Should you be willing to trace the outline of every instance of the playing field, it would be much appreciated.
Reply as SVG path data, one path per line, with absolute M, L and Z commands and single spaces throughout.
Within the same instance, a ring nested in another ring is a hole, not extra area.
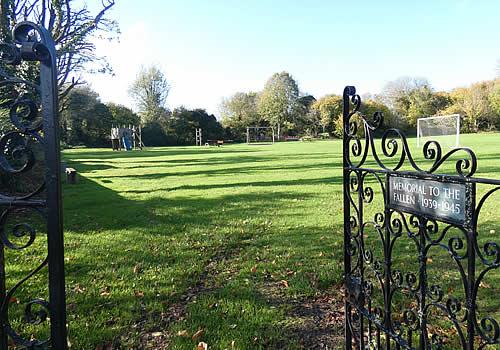
M 68 286 L 70 309 L 71 337 L 79 347 L 88 348 L 123 336 L 122 343 L 137 341 L 144 330 L 163 331 L 156 324 L 169 324 L 173 348 L 191 349 L 202 340 L 215 349 L 234 348 L 271 348 L 299 344 L 293 328 L 300 327 L 300 317 L 288 317 L 287 297 L 312 296 L 322 289 L 338 287 L 342 272 L 341 154 L 339 142 L 315 142 L 255 146 L 239 145 L 206 148 L 186 147 L 148 149 L 142 152 L 114 153 L 108 150 L 73 150 L 63 153 L 69 164 L 81 173 L 80 184 L 65 187 Z M 201 328 L 204 335 L 192 341 L 192 335 Z M 190 336 L 177 336 L 177 332 L 185 330 Z
M 187 147 L 155 148 L 127 153 L 101 149 L 78 149 L 64 151 L 63 158 L 79 172 L 78 185 L 64 185 L 68 318 L 71 342 L 74 349 L 91 349 L 112 344 L 127 348 L 143 344 L 169 344 L 174 349 L 193 349 L 201 341 L 207 342 L 210 349 L 307 348 L 320 341 L 341 346 L 343 330 L 340 295 L 343 261 L 342 167 L 341 140 L 265 145 L 230 145 L 222 147 Z M 478 176 L 500 179 L 500 134 L 463 135 L 463 140 L 474 148 L 479 158 Z M 500 215 L 493 205 L 483 213 L 488 223 L 488 232 L 497 228 Z M 484 288 L 498 291 L 499 275 L 496 271 Z M 498 311 L 498 297 L 486 303 L 489 308 Z M 447 169 L 454 170 L 454 161 Z

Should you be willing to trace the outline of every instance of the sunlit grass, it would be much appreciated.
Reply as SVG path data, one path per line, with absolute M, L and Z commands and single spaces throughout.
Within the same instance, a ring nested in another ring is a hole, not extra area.
M 93 349 L 98 345 L 113 343 L 124 348 L 137 347 L 141 334 L 146 331 L 167 333 L 173 349 L 193 349 L 198 341 L 206 341 L 212 349 L 299 348 L 299 338 L 287 330 L 287 305 L 269 302 L 266 290 L 271 285 L 289 298 L 317 295 L 327 288 L 341 285 L 343 269 L 342 157 L 340 140 L 305 143 L 279 143 L 272 146 L 227 145 L 221 148 L 192 147 L 152 148 L 143 151 L 119 153 L 101 149 L 66 150 L 63 155 L 69 166 L 76 168 L 79 174 L 78 185 L 64 185 L 64 200 L 68 317 L 71 344 L 74 349 Z M 480 159 L 478 176 L 500 178 L 499 134 L 462 136 L 475 148 Z M 485 291 L 486 308 L 497 310 L 498 272 L 494 271 Z M 485 209 L 482 219 L 488 226 L 486 236 L 496 238 L 489 230 L 500 230 L 495 203 Z M 12 276 L 19 277 L 25 272 L 22 258 L 11 267 Z M 43 281 L 31 287 L 30 295 L 44 294 Z M 398 264 L 413 257 L 411 249 L 396 259 Z M 168 319 L 173 310 L 182 310 L 181 317 Z M 191 336 L 201 328 L 204 334 L 192 341 Z M 454 163 L 444 170 L 453 171 Z

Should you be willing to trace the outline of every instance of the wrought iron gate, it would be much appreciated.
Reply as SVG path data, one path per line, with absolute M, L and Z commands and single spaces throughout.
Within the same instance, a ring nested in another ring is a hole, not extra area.
M 498 219 L 488 223 L 486 233 L 478 224 L 478 218 L 485 206 L 492 206 L 492 195 L 500 189 L 500 181 L 474 177 L 477 166 L 477 157 L 469 148 L 455 148 L 445 152 L 437 141 L 427 141 L 423 147 L 423 154 L 418 158 L 410 153 L 409 141 L 399 129 L 383 129 L 383 115 L 377 111 L 369 120 L 362 112 L 361 99 L 353 86 L 346 86 L 343 95 L 343 179 L 344 203 L 344 259 L 346 296 L 345 309 L 345 349 L 468 349 L 499 348 L 499 325 L 498 268 L 500 264 L 500 246 L 496 242 L 500 229 Z M 375 142 L 375 134 L 380 135 L 380 142 Z M 447 170 L 451 175 L 438 175 Z M 494 212 L 496 208 L 487 209 Z
M 0 44 L 1 59 L 0 102 L 0 122 L 2 122 L 0 134 L 0 219 L 0 349 L 6 349 L 12 345 L 30 349 L 52 348 L 57 349 L 67 349 L 63 237 L 60 174 L 61 170 L 59 138 L 57 70 L 55 45 L 50 34 L 44 29 L 31 22 L 22 22 L 14 28 L 12 42 Z M 24 80 L 20 76 L 30 74 L 34 81 Z

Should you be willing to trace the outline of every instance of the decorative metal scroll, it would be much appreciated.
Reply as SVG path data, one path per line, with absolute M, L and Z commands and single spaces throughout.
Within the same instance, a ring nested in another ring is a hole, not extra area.
M 500 249 L 497 237 L 500 226 L 496 207 L 488 209 L 488 228 L 478 225 L 478 219 L 485 207 L 494 206 L 491 198 L 500 193 L 500 180 L 475 178 L 478 160 L 470 148 L 443 149 L 439 143 L 433 140 L 426 142 L 422 149 L 422 154 L 416 157 L 411 153 L 408 139 L 401 130 L 383 127 L 383 115 L 378 112 L 369 118 L 362 113 L 361 99 L 353 86 L 346 86 L 343 95 L 343 180 L 344 202 L 344 261 L 346 294 L 345 307 L 345 349 L 498 349 L 500 329 L 499 325 L 498 268 L 500 264 Z M 376 141 L 375 134 L 381 137 Z
M 0 191 L 0 349 L 6 349 L 12 346 L 29 349 L 67 349 L 67 340 L 64 271 L 64 256 L 60 175 L 60 161 L 56 51 L 51 35 L 43 28 L 31 22 L 22 22 L 14 27 L 12 41 L 0 44 Z M 30 81 L 19 77 L 31 76 Z

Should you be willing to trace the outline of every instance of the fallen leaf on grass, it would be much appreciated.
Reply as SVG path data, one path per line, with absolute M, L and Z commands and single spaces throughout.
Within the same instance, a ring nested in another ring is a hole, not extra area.
M 255 265 L 251 268 L 251 272 L 255 274 L 257 271 L 257 265 Z
M 207 350 L 208 348 L 208 344 L 204 342 L 199 342 L 197 348 L 197 350 Z
M 183 331 L 179 331 L 178 330 L 177 335 L 181 337 L 185 337 L 189 336 L 189 334 L 187 330 L 181 330 Z
M 195 340 L 200 337 L 204 334 L 204 330 L 203 329 L 199 329 L 196 333 L 193 334 L 192 339 L 193 340 Z
M 289 286 L 288 281 L 284 280 L 281 280 L 280 283 L 286 288 L 290 287 Z
M 142 267 L 141 264 L 136 264 L 133 269 L 133 273 L 136 274 L 140 273 L 142 271 Z
M 110 294 L 110 288 L 111 287 L 107 286 L 102 290 L 101 291 L 100 296 L 109 296 Z
M 487 283 L 483 281 L 481 281 L 479 285 L 479 287 L 489 289 L 487 288 L 491 288 L 491 286 Z
M 76 285 L 74 288 L 74 292 L 77 293 L 84 293 L 85 289 L 86 288 L 79 286 L 81 285 Z
M 139 290 L 135 290 L 134 293 L 135 297 L 141 298 L 144 297 L 144 292 Z

